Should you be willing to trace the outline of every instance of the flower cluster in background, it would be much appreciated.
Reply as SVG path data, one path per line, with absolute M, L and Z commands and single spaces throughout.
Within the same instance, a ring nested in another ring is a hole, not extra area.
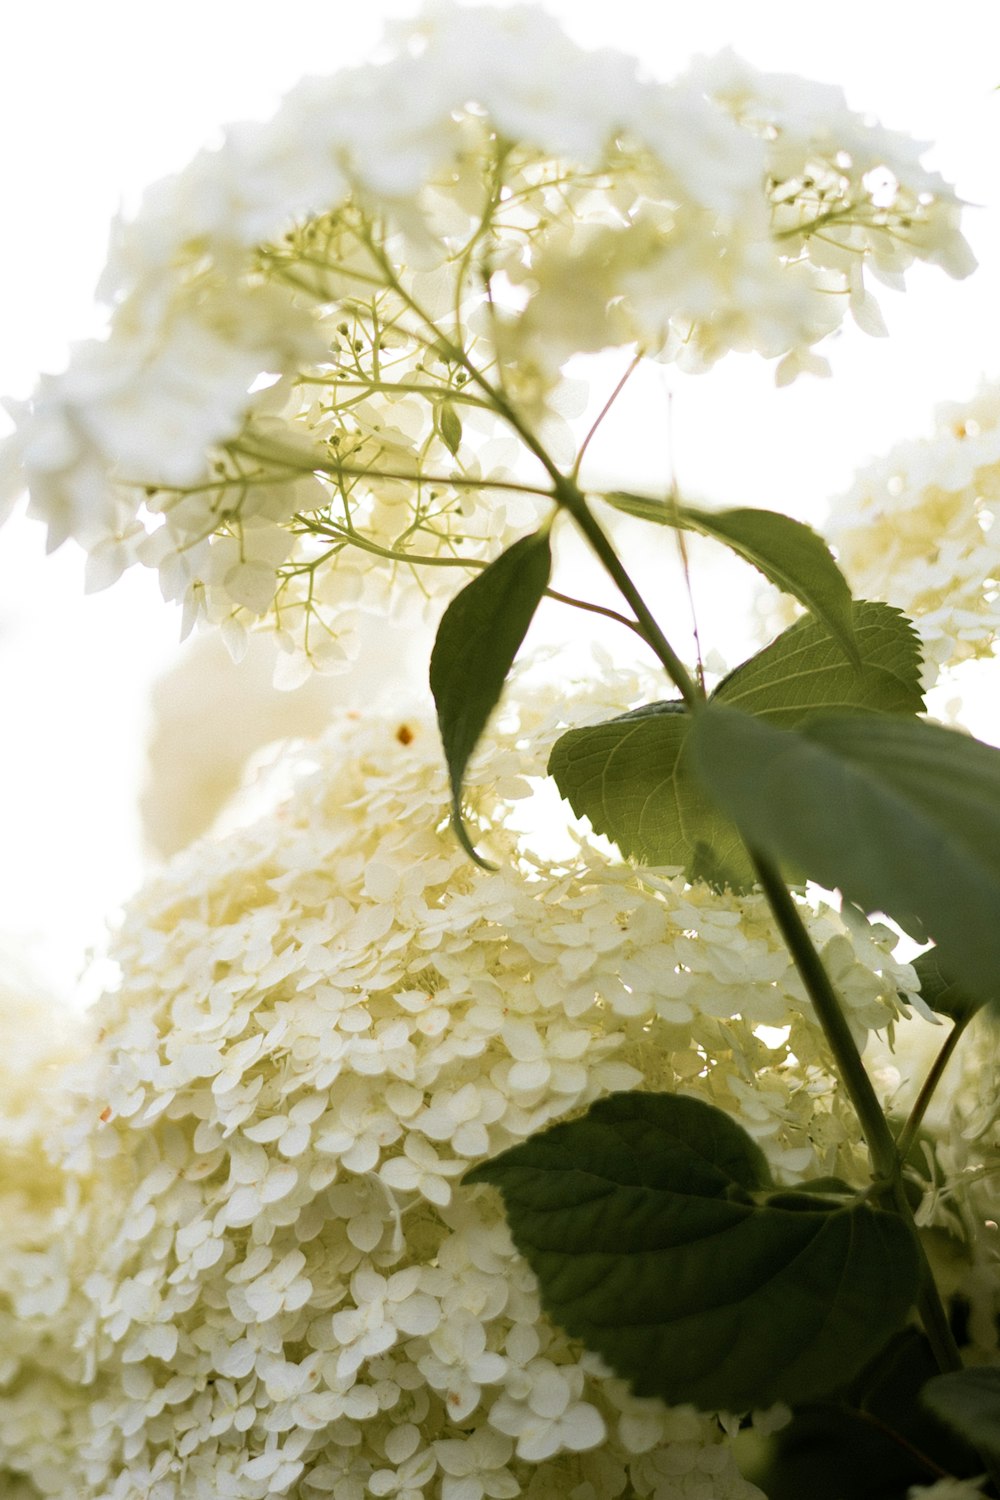
M 622 54 L 579 50 L 542 12 L 438 6 L 394 37 L 382 62 L 300 84 L 270 123 L 241 125 L 183 172 L 150 190 L 136 219 L 119 227 L 101 290 L 111 310 L 108 338 L 79 346 L 65 375 L 47 377 L 20 410 L 4 458 L 8 494 L 26 483 L 53 545 L 72 535 L 89 551 L 91 585 L 104 586 L 135 560 L 158 569 L 165 596 L 183 601 L 188 626 L 199 617 L 221 624 L 238 652 L 247 624 L 267 619 L 288 656 L 287 681 L 314 665 L 336 670 L 354 651 L 360 612 L 379 607 L 395 583 L 394 606 L 453 584 L 450 567 L 480 564 L 535 523 L 549 486 L 537 445 L 561 462 L 561 366 L 571 354 L 615 347 L 701 369 L 733 349 L 779 359 L 778 379 L 824 367 L 816 348 L 849 311 L 871 333 L 881 329 L 868 273 L 896 287 L 914 258 L 963 276 L 972 267 L 952 189 L 920 164 L 921 147 L 848 111 L 839 90 L 758 73 L 728 54 L 697 62 L 670 86 L 650 81 Z
M 835 500 L 826 530 L 838 548 L 840 562 L 856 594 L 896 604 L 913 620 L 923 642 L 927 678 L 967 660 L 992 656 L 1000 622 L 1000 527 L 996 526 L 1000 486 L 1000 388 L 986 384 L 972 401 L 939 407 L 932 436 L 902 442 L 858 473 L 849 491 Z
M 0 1442 L 8 1464 L 45 1496 L 159 1500 L 376 1495 L 598 1500 L 625 1493 L 662 1500 L 752 1499 L 715 1420 L 638 1399 L 542 1317 L 534 1280 L 513 1249 L 493 1190 L 461 1187 L 466 1168 L 618 1087 L 675 1087 L 724 1106 L 755 1136 L 784 1180 L 862 1171 L 863 1146 L 804 995 L 760 896 L 722 897 L 663 871 L 633 872 L 585 841 L 570 861 L 545 861 L 509 830 L 512 812 L 560 727 L 549 692 L 521 686 L 470 781 L 483 832 L 504 864 L 492 875 L 469 864 L 446 827 L 448 792 L 436 735 L 422 713 L 342 717 L 304 766 L 292 795 L 252 825 L 185 851 L 135 899 L 116 946 L 122 984 L 97 1007 L 84 1060 L 59 1074 L 59 1087 L 24 1101 L 39 1064 L 18 1085 L 34 1174 L 24 1187 L 5 1177 L 0 1254 L 5 1280 Z M 819 910 L 808 919 L 861 1038 L 902 1018 L 897 988 L 913 985 L 912 971 L 891 958 L 891 935 Z M 608 680 L 576 712 L 602 714 L 635 698 L 637 682 Z

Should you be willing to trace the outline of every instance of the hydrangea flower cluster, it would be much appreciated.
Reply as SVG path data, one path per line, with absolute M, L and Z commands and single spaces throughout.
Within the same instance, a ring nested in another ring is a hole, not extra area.
M 985 384 L 971 402 L 939 407 L 932 436 L 902 442 L 857 474 L 849 491 L 836 500 L 827 530 L 838 548 L 841 565 L 859 596 L 884 599 L 900 607 L 914 622 L 922 639 L 928 676 L 968 659 L 991 656 L 1000 628 L 1000 528 L 996 525 L 1000 486 L 1000 387 Z
M 65 1457 L 45 1454 L 46 1435 L 62 1432 L 74 1411 L 84 1411 L 91 1395 L 64 1382 L 66 1369 L 77 1362 L 73 1351 L 77 1332 L 66 1315 L 69 1303 L 93 1261 L 93 1250 L 79 1230 L 90 1181 L 67 1162 L 58 1145 L 78 1120 L 66 1076 L 90 1051 L 78 1019 L 56 1005 L 37 983 L 4 955 L 0 955 L 0 1236 L 0 1383 L 5 1414 L 0 1442 L 0 1484 L 5 1500 L 36 1500 L 49 1484 L 65 1482 Z M 18 1434 L 9 1450 L 5 1438 L 18 1428 L 22 1409 L 32 1434 L 25 1445 Z
M 632 871 L 584 840 L 574 860 L 547 863 L 509 830 L 511 812 L 559 729 L 550 695 L 520 686 L 469 781 L 484 836 L 503 863 L 493 874 L 470 865 L 447 828 L 448 792 L 436 734 L 426 717 L 346 716 L 319 746 L 290 798 L 253 825 L 181 853 L 135 900 L 117 942 L 122 984 L 96 1008 L 93 1043 L 55 1105 L 28 1108 L 33 1163 L 24 1191 L 40 1218 L 11 1215 L 6 1178 L 0 1226 L 5 1361 L 0 1399 L 0 1445 L 11 1471 L 57 1500 L 263 1500 L 278 1497 L 600 1500 L 626 1494 L 661 1500 L 753 1500 L 715 1419 L 638 1398 L 543 1317 L 533 1276 L 514 1250 L 494 1191 L 460 1185 L 467 1168 L 614 1089 L 649 1086 L 695 1092 L 739 1117 L 786 1180 L 864 1170 L 858 1127 L 833 1079 L 821 1034 L 760 896 L 722 897 L 664 871 Z M 898 987 L 914 983 L 882 929 L 850 928 L 823 908 L 808 918 L 860 1038 L 899 1017 Z M 618 681 L 579 711 L 603 713 L 630 700 L 637 684 Z
M 815 348 L 849 311 L 871 333 L 882 329 L 865 271 L 894 286 L 915 258 L 964 276 L 972 266 L 952 189 L 920 164 L 921 146 L 848 110 L 839 90 L 757 73 L 729 54 L 697 62 L 670 86 L 643 77 L 636 62 L 613 51 L 583 52 L 545 14 L 526 8 L 480 9 L 440 5 L 393 35 L 382 62 L 300 84 L 270 123 L 236 126 L 221 145 L 148 193 L 135 220 L 119 225 L 101 290 L 111 312 L 108 338 L 79 345 L 65 374 L 43 379 L 32 402 L 12 411 L 18 427 L 5 452 L 7 494 L 26 483 L 53 546 L 72 535 L 88 549 L 91 586 L 104 586 L 135 560 L 158 569 L 166 597 L 183 600 L 187 625 L 199 617 L 221 623 L 238 651 L 246 624 L 268 617 L 298 673 L 304 660 L 335 669 L 351 652 L 358 610 L 379 603 L 393 580 L 417 581 L 424 594 L 451 580 L 446 565 L 476 566 L 530 528 L 550 501 L 538 447 L 559 460 L 566 441 L 560 368 L 571 354 L 616 347 L 701 369 L 733 349 L 779 359 L 778 379 L 825 367 Z

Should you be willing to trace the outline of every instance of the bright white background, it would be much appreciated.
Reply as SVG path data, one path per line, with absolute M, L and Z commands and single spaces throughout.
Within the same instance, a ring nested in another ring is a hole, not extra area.
M 969 396 L 982 375 L 1000 376 L 1000 224 L 997 163 L 1000 126 L 1000 14 L 993 0 L 962 0 L 923 9 L 895 0 L 842 0 L 835 6 L 715 0 L 683 5 L 650 0 L 548 0 L 548 6 L 585 45 L 612 44 L 640 55 L 650 71 L 668 78 L 694 53 L 730 45 L 758 65 L 842 84 L 851 104 L 936 145 L 928 159 L 975 205 L 966 224 L 982 269 L 964 284 L 918 268 L 906 298 L 880 292 L 892 338 L 874 342 L 849 329 L 833 349 L 835 378 L 774 392 L 770 372 L 753 361 L 733 361 L 697 382 L 672 375 L 676 464 L 684 492 L 722 502 L 755 502 L 816 519 L 859 463 L 900 437 L 923 431 L 936 401 Z M 266 115 L 303 72 L 327 72 L 364 57 L 377 41 L 384 18 L 414 13 L 408 0 L 299 0 L 290 8 L 258 0 L 176 0 L 168 7 L 136 5 L 134 0 L 39 0 L 6 11 L 0 79 L 0 196 L 3 230 L 0 287 L 0 392 L 25 397 L 38 371 L 60 369 L 69 343 L 98 327 L 90 293 L 103 262 L 108 222 L 121 205 L 135 204 L 144 184 L 180 167 L 230 119 Z M 66 991 L 105 918 L 137 883 L 143 869 L 135 808 L 149 683 L 172 655 L 178 624 L 148 576 L 128 576 L 106 595 L 83 597 L 81 558 L 69 547 L 44 560 L 41 528 L 18 517 L 0 535 L 0 947 L 24 946 L 52 984 Z M 619 480 L 664 476 L 663 441 L 641 447 L 662 393 L 628 426 L 623 413 L 604 445 L 623 465 Z

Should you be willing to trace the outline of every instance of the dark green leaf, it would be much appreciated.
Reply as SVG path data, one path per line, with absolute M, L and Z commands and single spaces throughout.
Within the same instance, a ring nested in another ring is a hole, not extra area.
M 457 455 L 462 439 L 462 423 L 459 415 L 453 403 L 444 399 L 437 407 L 437 424 L 441 437 L 449 451 L 453 456 Z
M 712 512 L 625 493 L 613 493 L 603 497 L 614 506 L 628 514 L 667 525 L 696 531 L 723 542 L 761 572 L 780 589 L 794 596 L 815 616 L 822 621 L 852 662 L 861 665 L 853 628 L 850 590 L 825 541 L 807 525 L 781 513 L 751 508 L 738 508 Z
M 855 1191 L 844 1179 L 834 1176 L 828 1175 L 805 1181 L 797 1186 L 796 1191 L 806 1193 L 810 1193 L 837 1198 L 854 1195 Z
M 711 703 L 694 717 L 688 744 L 691 766 L 753 847 L 804 872 L 823 886 L 837 888 L 867 911 L 884 911 L 916 938 L 931 937 L 938 945 L 942 965 L 961 987 L 985 1001 L 995 997 L 1000 953 L 1000 752 L 963 734 L 915 719 L 884 715 L 816 715 L 794 730 L 776 729 L 760 718 Z
M 921 1390 L 921 1399 L 926 1407 L 990 1461 L 1000 1464 L 1000 1368 L 993 1366 L 968 1368 L 932 1378 Z
M 430 680 L 452 786 L 453 814 L 457 835 L 469 854 L 480 863 L 466 832 L 461 814 L 461 790 L 467 764 L 489 717 L 499 699 L 507 674 L 548 584 L 552 562 L 547 529 L 519 540 L 472 580 L 451 602 L 440 622 L 430 662 Z
M 924 706 L 921 685 L 921 657 L 918 637 L 906 617 L 892 607 L 879 602 L 855 601 L 851 609 L 854 629 L 861 665 L 852 668 L 825 627 L 812 617 L 804 617 L 722 681 L 713 696 L 721 702 L 767 718 L 773 724 L 788 726 L 799 723 L 809 711 L 867 710 L 891 713 L 920 713 Z
M 977 1011 L 985 1002 L 967 994 L 942 967 L 938 948 L 931 948 L 912 961 L 918 977 L 920 996 L 932 1010 L 948 1016 L 956 1022 L 962 1022 Z
M 965 1478 L 982 1472 L 982 1462 L 918 1404 L 919 1389 L 938 1369 L 925 1338 L 913 1328 L 901 1331 L 866 1369 L 831 1401 L 798 1406 L 791 1423 L 776 1434 L 748 1467 L 748 1476 L 772 1500 L 907 1500 L 913 1486 L 930 1486 L 942 1471 Z
M 469 1172 L 465 1181 L 491 1183 L 502 1191 L 513 1240 L 539 1279 L 543 1304 L 554 1320 L 632 1382 L 635 1393 L 712 1410 L 740 1410 L 823 1395 L 852 1377 L 903 1322 L 917 1289 L 918 1267 L 915 1243 L 900 1220 L 857 1199 L 846 1207 L 774 1207 L 759 1196 L 769 1185 L 766 1162 L 752 1139 L 724 1113 L 695 1099 L 661 1094 L 616 1094 L 595 1104 L 582 1118 L 553 1127 Z

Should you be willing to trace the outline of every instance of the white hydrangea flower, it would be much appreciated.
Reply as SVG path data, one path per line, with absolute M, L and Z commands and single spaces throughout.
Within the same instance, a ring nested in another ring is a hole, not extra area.
M 985 384 L 971 402 L 939 407 L 932 436 L 903 442 L 857 474 L 849 491 L 835 500 L 827 530 L 838 551 L 840 562 L 856 594 L 894 603 L 913 619 L 923 643 L 928 685 L 940 670 L 969 659 L 991 655 L 1000 629 L 1000 528 L 996 524 L 1000 485 L 1000 387 Z
M 246 628 L 265 621 L 278 634 L 286 686 L 315 666 L 339 672 L 357 650 L 358 613 L 405 593 L 424 600 L 453 590 L 452 568 L 477 568 L 549 514 L 553 467 L 573 461 L 573 438 L 560 420 L 562 366 L 572 354 L 619 346 L 702 369 L 734 349 L 780 360 L 779 380 L 824 367 L 814 348 L 849 312 L 871 333 L 883 331 L 863 266 L 895 285 L 917 257 L 961 276 L 971 268 L 952 189 L 920 166 L 921 147 L 847 110 L 839 91 L 757 73 L 728 54 L 696 65 L 670 85 L 654 82 L 623 54 L 577 48 L 542 11 L 441 4 L 394 33 L 383 61 L 298 85 L 270 122 L 233 126 L 220 146 L 148 192 L 134 221 L 118 225 L 101 292 L 109 307 L 109 337 L 80 345 L 64 375 L 44 377 L 32 402 L 11 408 L 17 428 L 0 463 L 4 504 L 19 470 L 54 546 L 72 535 L 89 551 L 88 585 L 102 588 L 135 561 L 157 569 L 165 596 L 182 602 L 184 631 L 200 620 L 221 625 L 237 647 Z
M 637 1459 L 634 1468 L 636 1472 L 635 1486 L 638 1494 L 657 1500 L 757 1500 L 762 1493 L 739 1473 L 730 1450 L 721 1445 L 709 1447 L 697 1442 L 678 1442 Z
M 516 1439 L 516 1450 L 518 1457 L 536 1464 L 552 1457 L 563 1449 L 578 1453 L 598 1446 L 606 1436 L 606 1427 L 599 1411 L 591 1403 L 570 1400 L 568 1383 L 554 1366 L 538 1372 L 529 1397 L 519 1403 L 504 1395 L 492 1406 L 490 1423 L 501 1432 Z
M 615 1089 L 643 1086 L 693 1091 L 736 1115 L 788 1177 L 864 1172 L 860 1133 L 832 1079 L 824 1044 L 759 897 L 725 898 L 656 871 L 633 872 L 585 842 L 572 864 L 548 865 L 505 828 L 505 788 L 540 772 L 566 703 L 514 685 L 495 737 L 475 759 L 469 789 L 503 867 L 491 874 L 471 866 L 446 828 L 448 790 L 436 734 L 424 714 L 347 716 L 311 754 L 290 795 L 255 823 L 185 850 L 134 902 L 116 943 L 123 983 L 97 1007 L 91 1051 L 73 1072 L 33 1160 L 32 1191 L 47 1195 L 29 1255 L 8 1200 L 0 1243 L 7 1339 L 0 1391 L 0 1438 L 8 1466 L 55 1500 L 159 1500 L 438 1493 L 446 1500 L 567 1495 L 753 1496 L 713 1419 L 639 1399 L 543 1318 L 534 1277 L 514 1250 L 496 1194 L 459 1186 L 466 1168 Z M 832 911 L 807 917 L 818 942 L 834 944 L 858 1036 L 898 1015 L 894 990 L 911 975 L 876 932 L 853 974 L 846 928 Z M 759 1023 L 788 1027 L 788 1043 L 767 1047 L 754 1033 Z M 627 707 L 635 682 L 603 685 L 608 707 Z M 744 1084 L 760 1071 L 760 1095 Z
M 464 1439 L 440 1439 L 434 1444 L 439 1467 L 442 1473 L 441 1500 L 503 1500 L 515 1500 L 520 1493 L 520 1484 L 507 1467 L 513 1452 L 513 1444 L 510 1439 L 488 1428 L 480 1428 Z
M 87 1361 L 78 1352 L 72 1318 L 73 1291 L 92 1266 L 91 1250 L 72 1228 L 90 1185 L 90 1174 L 68 1162 L 53 1161 L 50 1148 L 70 1125 L 70 1098 L 63 1085 L 66 1068 L 87 1051 L 77 1017 L 51 999 L 32 976 L 4 950 L 0 955 L 0 1240 L 0 1489 L 15 1500 L 34 1500 L 53 1483 L 62 1483 L 59 1460 L 49 1448 L 52 1434 L 83 1415 L 90 1398 L 76 1382 L 88 1373 Z

